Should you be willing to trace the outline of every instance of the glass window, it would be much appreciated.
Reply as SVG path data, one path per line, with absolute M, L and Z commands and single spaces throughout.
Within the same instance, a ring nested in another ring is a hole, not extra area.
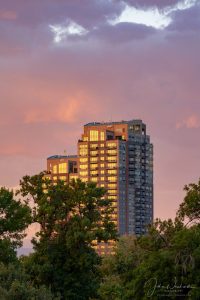
M 117 177 L 111 176 L 109 178 L 108 176 L 108 181 L 115 182 L 117 181 Z
M 102 155 L 100 158 L 101 161 L 104 161 L 105 159 L 104 155 L 103 157 Z
M 92 178 L 91 179 L 92 182 L 97 182 L 97 177 L 94 177 Z
M 77 179 L 78 177 L 78 175 L 70 175 L 70 179 Z
M 90 130 L 90 141 L 98 141 L 98 131 L 96 130 Z
M 66 181 L 66 176 L 60 176 L 59 179 L 63 181 Z
M 91 157 L 90 160 L 90 162 L 97 162 L 98 158 L 96 157 Z
M 98 164 L 90 164 L 90 169 L 94 169 L 98 168 Z
M 86 156 L 88 154 L 88 150 L 86 149 L 80 149 L 80 153 L 79 151 L 80 156 Z
M 57 180 L 57 176 L 53 176 L 53 180 Z
M 100 171 L 101 174 L 105 174 L 105 171 L 103 170 Z
M 86 178 L 82 178 L 82 180 L 81 178 L 82 182 L 87 182 L 88 180 L 87 176 Z
M 57 169 L 57 165 L 53 165 L 53 172 L 54 174 L 58 173 Z
M 107 153 L 112 155 L 116 155 L 117 153 L 117 151 L 115 150 L 107 150 Z
M 109 148 L 113 148 L 116 147 L 116 143 L 112 143 L 114 142 L 110 143 L 107 143 L 107 147 Z
M 87 149 L 88 147 L 88 145 L 86 144 L 79 144 L 79 148 L 82 149 Z
M 101 163 L 100 166 L 102 168 L 104 168 L 105 164 L 103 163 Z
M 87 162 L 88 160 L 88 158 L 80 158 L 80 162 Z
M 116 189 L 117 187 L 117 185 L 115 184 L 108 184 L 108 188 L 111 188 Z
M 108 174 L 117 174 L 117 170 L 108 170 Z
M 117 166 L 117 164 L 115 163 L 108 163 L 107 166 L 109 168 L 116 168 Z
M 82 169 L 83 170 L 88 168 L 88 165 L 86 164 L 82 164 L 84 165 L 80 165 L 80 169 Z
M 93 175 L 97 175 L 98 173 L 98 171 L 90 171 L 90 174 Z
M 67 163 L 60 163 L 59 166 L 59 173 L 67 173 Z
M 103 141 L 105 140 L 105 132 L 100 132 L 100 140 Z
M 86 136 L 84 136 L 83 139 L 83 141 L 88 141 L 88 137 Z
M 93 151 L 95 150 L 91 151 L 90 150 L 90 155 L 97 155 L 98 153 L 98 151 Z
M 103 154 L 104 154 L 104 150 L 101 150 L 100 153 Z
M 105 180 L 105 177 L 101 177 L 100 180 L 103 181 Z
M 98 146 L 98 144 L 90 144 L 90 148 L 92 149 L 96 149 Z
M 110 156 L 108 156 L 107 159 L 109 161 L 116 161 L 116 157 Z
M 88 175 L 88 172 L 86 171 L 80 171 L 80 176 L 84 176 Z

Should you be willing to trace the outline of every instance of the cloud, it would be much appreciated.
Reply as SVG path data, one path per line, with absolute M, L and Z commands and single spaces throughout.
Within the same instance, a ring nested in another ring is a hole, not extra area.
M 133 7 L 126 5 L 124 9 L 120 15 L 119 16 L 109 20 L 109 23 L 114 25 L 123 22 L 127 22 L 131 23 L 140 24 L 153 27 L 157 29 L 161 29 L 166 27 L 170 24 L 171 20 L 167 15 L 161 12 L 156 8 L 152 9 L 141 9 L 134 7 Z
M 68 21 L 66 25 L 65 24 L 61 25 L 49 25 L 49 26 L 51 30 L 54 34 L 54 42 L 56 43 L 60 43 L 61 41 L 69 36 L 83 36 L 87 34 L 88 32 L 87 30 L 78 24 L 72 21 Z
M 15 11 L 9 10 L 0 10 L 0 20 L 16 20 L 17 18 L 17 13 Z
M 187 7 L 196 3 L 198 1 L 196 0 L 123 0 L 127 3 L 132 6 L 139 7 L 137 8 L 141 7 L 145 8 L 150 7 L 156 7 L 160 9 L 162 9 L 168 7 L 178 7 L 176 6 L 183 7 Z
M 192 7 L 186 10 L 181 11 L 173 13 L 173 21 L 168 28 L 168 29 L 173 31 L 188 32 L 193 32 L 191 33 L 199 32 L 200 28 L 200 4 L 197 5 Z
M 195 115 L 192 115 L 188 117 L 184 120 L 176 123 L 176 129 L 179 129 L 185 127 L 189 129 L 195 129 L 200 128 L 200 119 L 199 117 Z

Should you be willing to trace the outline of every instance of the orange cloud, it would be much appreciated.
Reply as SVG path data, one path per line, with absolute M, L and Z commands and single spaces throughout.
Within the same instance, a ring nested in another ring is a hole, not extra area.
M 190 128 L 188 129 L 195 128 L 199 128 L 200 126 L 200 120 L 196 115 L 192 115 L 190 116 L 186 119 L 182 121 L 176 123 L 176 129 L 179 129 L 183 127 Z

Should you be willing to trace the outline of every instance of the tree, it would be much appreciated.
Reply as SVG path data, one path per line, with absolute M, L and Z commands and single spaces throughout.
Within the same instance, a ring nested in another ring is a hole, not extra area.
M 149 227 L 147 235 L 135 238 L 131 242 L 130 237 L 120 240 L 117 246 L 115 255 L 104 259 L 101 269 L 103 274 L 103 279 L 99 291 L 99 298 L 103 300 L 109 299 L 122 300 L 141 300 L 150 299 L 155 300 L 163 298 L 172 299 L 200 299 L 200 226 L 199 222 L 200 218 L 200 182 L 197 184 L 190 184 L 185 187 L 186 195 L 183 202 L 180 206 L 175 219 L 170 219 L 162 221 L 158 219 Z M 111 285 L 108 284 L 112 281 Z
M 14 193 L 8 189 L 4 188 L 0 188 L 0 262 L 8 264 L 9 262 L 16 261 L 16 248 L 22 245 L 22 241 L 25 236 L 24 231 L 31 222 L 31 215 L 29 206 L 25 203 L 19 200 L 14 199 Z
M 52 294 L 51 291 L 44 286 L 36 287 L 34 287 L 30 280 L 29 276 L 24 271 L 22 267 L 21 267 L 19 263 L 17 266 L 13 264 L 5 265 L 1 263 L 0 264 L 0 299 L 5 300 L 59 300 L 59 298 L 55 298 Z
M 105 190 L 101 188 L 97 188 L 94 183 L 85 183 L 78 180 L 65 185 L 61 180 L 55 185 L 49 180 L 45 178 L 45 173 L 41 173 L 31 177 L 26 175 L 20 183 L 21 188 L 20 191 L 23 196 L 27 197 L 27 201 L 33 199 L 35 205 L 33 209 L 33 220 L 39 223 L 41 228 L 33 242 L 35 252 L 26 259 L 24 263 L 27 270 L 35 284 L 44 284 L 52 289 L 53 293 L 59 293 L 62 299 L 88 299 L 95 296 L 99 283 L 99 277 L 98 266 L 100 263 L 100 258 L 92 247 L 94 242 L 106 241 L 116 239 L 117 235 L 115 225 L 110 219 L 110 215 L 112 211 L 109 201 L 104 199 Z
M 190 224 L 193 222 L 197 222 L 197 224 L 200 220 L 200 178 L 198 182 L 199 183 L 192 183 L 188 185 L 185 185 L 184 189 L 186 192 L 186 197 L 185 195 L 184 200 L 181 204 L 177 213 L 177 215 L 178 217 L 188 221 L 186 225 Z

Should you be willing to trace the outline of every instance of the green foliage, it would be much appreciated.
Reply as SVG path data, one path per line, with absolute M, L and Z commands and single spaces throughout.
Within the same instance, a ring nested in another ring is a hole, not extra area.
M 99 291 L 99 299 L 103 300 L 110 299 L 136 300 L 147 299 L 181 299 L 200 299 L 200 224 L 198 224 L 200 213 L 200 182 L 197 184 L 191 184 L 185 187 L 186 195 L 177 213 L 177 216 L 174 221 L 170 219 L 162 221 L 158 218 L 150 228 L 147 235 L 137 238 L 132 237 L 121 238 L 117 245 L 116 254 L 107 258 L 103 259 L 101 270 L 103 278 Z M 196 221 L 195 225 L 187 227 L 184 220 Z
M 16 260 L 16 248 L 22 245 L 22 240 L 25 236 L 24 231 L 31 221 L 30 209 L 27 203 L 23 203 L 19 200 L 14 199 L 14 193 L 5 188 L 1 188 L 0 191 L 0 262 L 8 263 L 12 261 Z
M 20 266 L 21 265 L 15 265 L 11 264 L 7 265 L 7 266 L 1 263 L 0 266 L 0 299 L 5 300 L 59 300 L 59 298 L 54 298 L 50 290 L 48 290 L 45 286 L 35 287 L 32 284 L 29 278 L 29 277 Z
M 186 191 L 186 195 L 183 202 L 180 206 L 178 211 L 177 214 L 178 217 L 183 219 L 187 219 L 188 223 L 188 224 L 194 221 L 199 223 L 200 219 L 200 179 L 197 184 L 193 183 L 190 184 L 185 186 L 184 189 Z
M 116 239 L 117 235 L 115 225 L 111 221 L 109 216 L 112 211 L 110 203 L 102 198 L 106 190 L 97 187 L 94 183 L 84 183 L 79 180 L 66 185 L 61 180 L 55 185 L 49 180 L 44 178 L 44 173 L 42 173 L 33 177 L 25 176 L 21 182 L 21 194 L 27 197 L 27 201 L 33 199 L 35 204 L 33 211 L 33 221 L 40 223 L 41 229 L 33 241 L 34 247 L 34 253 L 24 260 L 24 265 L 27 271 L 36 285 L 43 284 L 51 288 L 54 293 L 60 293 L 63 299 L 88 299 L 95 296 L 99 283 L 99 277 L 98 266 L 100 263 L 100 258 L 92 247 L 94 241 L 106 241 Z

